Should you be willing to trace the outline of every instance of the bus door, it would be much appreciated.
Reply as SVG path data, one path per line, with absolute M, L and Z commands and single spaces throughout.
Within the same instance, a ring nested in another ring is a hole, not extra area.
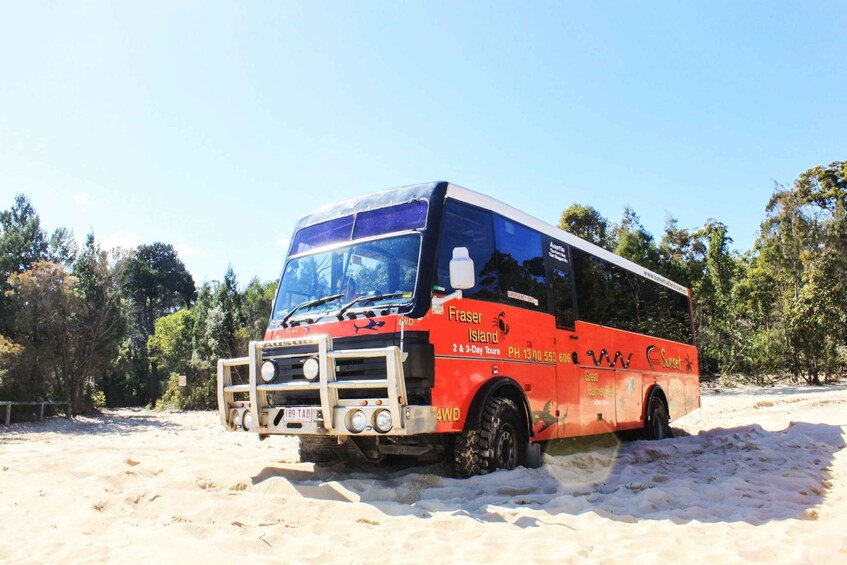
M 575 330 L 576 309 L 569 250 L 568 246 L 556 240 L 545 238 L 545 254 L 550 292 L 550 301 L 553 306 L 556 328 L 554 332 L 555 340 L 557 395 L 556 408 L 551 412 L 557 421 L 557 437 L 572 437 L 580 434 L 580 388 L 576 369 L 579 358 L 579 336 Z
M 616 369 L 617 361 L 614 346 L 614 331 L 606 327 L 593 324 L 581 324 L 579 351 L 579 362 L 576 367 L 581 413 L 581 435 L 588 435 L 614 432 L 617 420 L 616 407 Z

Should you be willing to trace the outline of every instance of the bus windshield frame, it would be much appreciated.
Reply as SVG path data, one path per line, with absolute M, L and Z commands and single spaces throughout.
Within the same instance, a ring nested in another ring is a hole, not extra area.
M 289 258 L 281 278 L 271 317 L 271 326 L 277 326 L 287 319 L 317 318 L 346 312 L 391 307 L 401 308 L 413 305 L 417 295 L 419 272 L 422 254 L 422 232 L 410 231 L 344 242 L 307 251 Z

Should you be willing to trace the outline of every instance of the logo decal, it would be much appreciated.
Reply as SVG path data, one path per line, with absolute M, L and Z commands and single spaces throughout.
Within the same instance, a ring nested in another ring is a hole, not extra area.
M 502 312 L 494 318 L 492 324 L 496 329 L 499 335 L 500 339 L 504 338 L 509 332 L 509 326 L 505 318 L 505 312 Z
M 605 357 L 608 367 L 615 367 L 619 360 L 623 368 L 628 368 L 631 361 L 632 353 L 624 360 L 623 354 L 619 351 L 615 352 L 614 358 L 610 358 L 610 356 L 605 348 L 600 350 L 599 356 L 594 354 L 593 350 L 589 350 L 585 353 L 590 356 L 596 366 L 600 366 Z
M 655 366 L 659 366 L 659 370 L 683 370 L 682 364 L 684 360 L 680 357 L 670 357 L 664 349 L 658 350 L 658 359 L 655 354 L 657 351 L 657 346 L 647 346 L 646 353 L 647 360 L 651 370 L 657 370 Z M 685 361 L 686 364 L 685 371 L 689 373 L 692 369 L 692 364 L 687 355 Z
M 361 326 L 353 324 L 357 335 L 360 330 L 364 330 L 375 331 L 385 325 L 385 321 L 377 321 L 371 318 L 365 325 Z
M 545 403 L 542 411 L 534 411 L 532 414 L 534 430 L 536 434 L 539 434 L 547 429 L 557 423 L 557 419 L 551 412 L 551 401 L 549 400 Z
M 651 345 L 646 348 L 646 355 L 649 366 L 651 371 L 654 370 L 654 363 L 653 359 L 651 355 L 656 349 L 656 346 L 652 345 Z

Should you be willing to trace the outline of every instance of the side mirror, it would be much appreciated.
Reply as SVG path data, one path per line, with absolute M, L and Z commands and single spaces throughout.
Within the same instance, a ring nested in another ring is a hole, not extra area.
M 475 270 L 473 260 L 469 257 L 469 253 L 467 247 L 457 247 L 453 249 L 453 256 L 449 264 L 450 280 L 450 284 L 454 289 L 461 290 L 469 289 L 475 287 Z

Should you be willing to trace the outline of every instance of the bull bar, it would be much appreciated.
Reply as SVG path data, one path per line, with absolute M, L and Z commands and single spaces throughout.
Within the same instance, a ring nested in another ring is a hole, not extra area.
M 250 342 L 247 357 L 219 359 L 217 369 L 217 395 L 221 424 L 229 431 L 242 429 L 263 435 L 276 434 L 338 436 L 403 436 L 436 432 L 436 416 L 431 406 L 408 405 L 403 368 L 403 354 L 399 346 L 378 348 L 334 350 L 331 336 L 317 335 L 300 338 Z M 260 382 L 260 369 L 268 350 L 282 351 L 296 346 L 317 346 L 317 353 L 276 354 L 274 358 L 316 358 L 319 364 L 318 378 L 313 381 L 299 380 L 277 383 Z M 320 407 L 308 406 L 313 417 L 306 421 L 289 422 L 283 417 L 287 408 L 300 408 L 296 406 L 272 406 L 269 401 L 268 392 L 318 391 L 320 395 Z M 337 380 L 336 361 L 343 359 L 363 359 L 368 358 L 385 358 L 386 376 L 377 375 L 355 380 Z M 391 430 L 383 433 L 370 424 L 363 431 L 356 433 L 345 427 L 348 415 L 357 410 L 362 410 L 370 423 L 377 412 L 388 409 L 393 425 Z M 368 390 L 387 390 L 387 394 L 364 399 L 341 399 L 339 392 L 345 390 Z M 248 367 L 248 384 L 233 384 L 233 368 Z M 251 418 L 251 427 L 241 426 L 248 412 Z M 247 393 L 250 400 L 235 400 L 238 393 Z

